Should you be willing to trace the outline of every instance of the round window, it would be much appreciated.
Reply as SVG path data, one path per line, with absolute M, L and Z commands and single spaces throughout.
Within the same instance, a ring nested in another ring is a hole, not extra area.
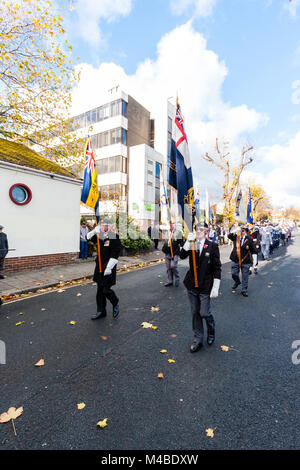
M 13 185 L 10 189 L 9 194 L 11 199 L 15 204 L 20 205 L 25 205 L 29 203 L 31 201 L 32 197 L 32 193 L 29 187 L 24 184 L 20 183 Z

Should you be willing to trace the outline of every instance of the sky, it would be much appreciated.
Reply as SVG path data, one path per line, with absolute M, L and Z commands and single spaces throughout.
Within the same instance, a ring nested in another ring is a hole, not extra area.
M 190 152 L 194 180 L 200 187 L 200 193 L 204 194 L 207 187 L 214 203 L 221 199 L 222 174 L 200 156 L 206 153 L 215 156 L 215 142 L 218 137 L 222 151 L 229 152 L 233 161 L 237 161 L 243 147 L 253 146 L 253 161 L 243 172 L 243 181 L 261 184 L 275 207 L 300 207 L 300 0 L 74 0 L 71 8 L 64 8 L 67 33 L 73 48 L 73 56 L 81 71 L 81 81 L 73 91 L 73 113 L 77 114 L 98 105 L 101 91 L 119 85 L 148 109 L 154 117 L 161 112 L 168 97 L 178 95 L 184 117 Z

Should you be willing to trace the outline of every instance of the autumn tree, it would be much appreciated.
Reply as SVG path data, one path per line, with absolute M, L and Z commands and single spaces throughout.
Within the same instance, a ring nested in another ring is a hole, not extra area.
M 212 156 L 207 153 L 200 157 L 218 167 L 223 172 L 224 182 L 222 186 L 223 190 L 222 198 L 224 202 L 223 216 L 225 220 L 225 224 L 227 227 L 232 224 L 234 217 L 234 210 L 235 198 L 238 187 L 239 187 L 241 175 L 246 166 L 250 164 L 253 160 L 253 155 L 248 153 L 253 150 L 253 146 L 247 147 L 243 147 L 240 154 L 239 161 L 235 164 L 234 160 L 230 156 L 230 152 L 225 152 L 226 143 L 223 144 L 223 151 L 220 147 L 218 139 L 216 139 L 215 154 Z
M 284 211 L 284 217 L 287 219 L 292 220 L 297 222 L 300 221 L 300 210 L 297 209 L 293 207 L 290 207 Z
M 5 138 L 28 145 L 38 144 L 36 149 L 60 163 L 60 159 L 72 157 L 76 160 L 82 152 L 82 143 L 76 139 L 75 134 L 70 132 L 74 128 L 68 114 L 71 98 L 71 89 L 78 79 L 71 58 L 72 47 L 65 38 L 65 32 L 62 16 L 55 11 L 54 4 L 48 0 L 23 0 L 18 3 L 14 0 L 2 0 L 0 4 L 0 135 Z
M 269 197 L 266 192 L 260 184 L 256 184 L 249 180 L 241 186 L 247 194 L 250 187 L 251 194 L 252 206 L 252 210 L 254 221 L 261 220 L 262 217 L 266 217 L 270 214 L 272 209 L 272 205 Z

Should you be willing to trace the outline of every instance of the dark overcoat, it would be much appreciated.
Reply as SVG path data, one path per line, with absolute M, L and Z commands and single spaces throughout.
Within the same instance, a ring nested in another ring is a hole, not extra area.
M 256 248 L 250 235 L 246 235 L 243 244 L 241 244 L 241 259 L 242 263 L 240 264 L 251 264 L 251 266 L 253 262 L 252 259 L 252 254 L 257 254 L 258 252 Z M 228 237 L 232 242 L 233 240 L 233 247 L 232 251 L 230 255 L 230 260 L 236 263 L 239 263 L 239 260 L 237 250 L 237 235 L 235 234 L 229 234 Z
M 189 266 L 190 268 L 185 277 L 184 282 L 185 287 L 189 290 L 191 290 L 199 294 L 210 294 L 213 284 L 214 278 L 221 279 L 221 265 L 219 248 L 217 244 L 206 239 L 200 256 L 199 250 L 195 250 L 196 265 L 198 284 L 198 288 L 195 287 L 195 283 L 193 261 L 192 250 L 186 251 L 182 248 L 179 255 L 181 259 L 189 258 Z
M 99 235 L 100 249 L 101 261 L 102 273 L 99 272 L 99 263 L 98 254 L 95 261 L 96 263 L 93 279 L 98 285 L 103 286 L 110 288 L 112 286 L 116 284 L 116 274 L 117 266 L 114 266 L 110 275 L 104 276 L 104 272 L 110 258 L 118 259 L 121 251 L 121 243 L 118 234 L 110 231 L 106 233 L 101 231 Z M 90 240 L 97 245 L 97 235 L 94 235 Z M 98 253 L 98 247 L 96 252 Z
M 5 258 L 8 252 L 8 245 L 7 236 L 4 232 L 0 233 L 0 258 Z
M 180 249 L 183 243 L 182 236 L 181 232 L 177 231 L 176 231 L 171 234 L 171 239 L 166 240 L 163 245 L 162 250 L 164 254 L 172 256 L 171 255 L 171 246 L 169 245 L 172 245 L 172 250 L 173 256 L 178 255 L 179 255 Z

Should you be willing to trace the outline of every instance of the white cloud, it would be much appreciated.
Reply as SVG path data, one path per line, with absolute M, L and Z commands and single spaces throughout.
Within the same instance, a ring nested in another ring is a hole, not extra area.
M 74 115 L 97 106 L 101 99 L 101 93 L 118 84 L 128 93 L 145 106 L 151 113 L 153 117 L 162 116 L 166 111 L 166 99 L 171 96 L 176 97 L 177 91 L 185 118 L 193 169 L 194 179 L 200 183 L 201 188 L 205 191 L 205 185 L 215 193 L 216 187 L 223 183 L 219 172 L 207 162 L 203 161 L 200 157 L 205 151 L 212 151 L 217 137 L 222 141 L 230 141 L 230 147 L 234 155 L 238 155 L 241 148 L 246 141 L 246 137 L 266 122 L 266 117 L 254 109 L 250 109 L 244 104 L 233 106 L 228 102 L 224 102 L 222 98 L 222 86 L 228 72 L 225 64 L 213 51 L 208 49 L 205 38 L 193 29 L 190 21 L 163 36 L 157 47 L 157 56 L 156 60 L 145 59 L 137 68 L 135 74 L 127 75 L 123 68 L 113 63 L 102 63 L 97 69 L 88 64 L 82 64 L 82 78 L 80 84 L 73 92 L 73 109 Z
M 257 152 L 257 156 L 265 165 L 268 169 L 263 173 L 254 173 L 250 171 L 245 173 L 245 177 L 250 175 L 255 176 L 255 180 L 259 183 L 263 185 L 267 193 L 271 198 L 274 205 L 280 207 L 286 207 L 293 206 L 300 209 L 300 160 L 299 156 L 300 152 L 300 131 L 285 145 L 276 145 L 268 147 L 261 147 Z
M 170 4 L 171 12 L 175 15 L 179 16 L 185 13 L 193 12 L 193 17 L 207 17 L 211 15 L 217 0 L 171 0 Z
M 76 0 L 74 13 L 77 18 L 76 22 L 72 24 L 72 30 L 80 37 L 81 37 L 92 46 L 98 45 L 103 39 L 101 29 L 99 25 L 102 19 L 108 22 L 114 22 L 121 17 L 129 15 L 132 8 L 132 0 Z
M 297 14 L 297 10 L 300 5 L 300 0 L 286 0 L 286 2 L 284 5 L 284 9 L 288 10 L 288 11 L 291 16 L 291 17 L 296 18 Z

